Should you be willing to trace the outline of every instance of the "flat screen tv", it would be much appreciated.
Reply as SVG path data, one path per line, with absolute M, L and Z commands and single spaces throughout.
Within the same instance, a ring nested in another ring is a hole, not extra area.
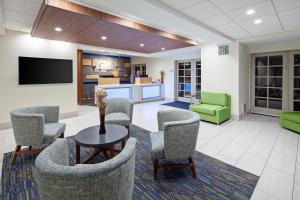
M 46 84 L 69 83 L 73 83 L 73 64 L 72 60 L 58 59 L 41 58 L 25 57 L 19 57 L 19 85 L 38 84 Z

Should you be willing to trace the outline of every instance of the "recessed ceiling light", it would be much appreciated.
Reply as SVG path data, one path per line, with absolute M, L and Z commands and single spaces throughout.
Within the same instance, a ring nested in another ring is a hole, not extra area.
M 258 24 L 262 23 L 262 20 L 260 19 L 256 19 L 254 22 L 254 24 Z
M 166 49 L 164 47 L 160 49 L 163 51 Z
M 121 52 L 116 52 L 119 54 L 121 54 Z
M 62 28 L 60 27 L 56 27 L 53 29 L 57 32 L 61 32 L 62 30 Z
M 145 45 L 142 43 L 139 45 L 142 47 Z
M 102 36 L 101 38 L 102 40 L 106 40 L 108 38 L 106 36 Z
M 254 9 L 250 9 L 246 11 L 246 14 L 248 15 L 252 15 L 256 12 L 255 11 Z

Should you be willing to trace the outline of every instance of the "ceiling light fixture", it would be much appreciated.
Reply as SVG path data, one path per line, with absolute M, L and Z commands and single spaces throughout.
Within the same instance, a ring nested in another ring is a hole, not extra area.
M 102 36 L 101 38 L 102 40 L 106 40 L 108 38 L 106 36 Z
M 62 30 L 62 28 L 60 27 L 56 27 L 53 29 L 57 32 L 61 32 Z
M 251 15 L 255 14 L 255 10 L 254 9 L 250 9 L 246 11 L 246 13 L 247 15 Z
M 261 24 L 262 22 L 262 20 L 260 19 L 256 19 L 254 22 L 254 24 Z
M 140 47 L 144 47 L 144 44 L 142 43 L 141 42 Z
M 166 49 L 164 47 L 160 49 L 163 51 Z

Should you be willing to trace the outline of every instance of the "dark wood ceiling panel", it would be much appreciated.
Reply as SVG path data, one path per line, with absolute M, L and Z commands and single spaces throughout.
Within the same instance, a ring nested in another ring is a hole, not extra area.
M 32 35 L 35 37 L 72 42 L 81 44 L 105 47 L 147 53 L 152 53 L 161 51 L 161 48 L 168 50 L 192 46 L 197 44 L 193 41 L 185 38 L 128 20 L 95 10 L 73 3 L 61 0 L 48 0 L 41 8 L 32 31 Z M 60 32 L 54 31 L 54 27 L 60 27 L 64 30 Z M 102 40 L 100 36 L 106 36 L 108 40 Z M 142 42 L 145 47 L 139 47 Z

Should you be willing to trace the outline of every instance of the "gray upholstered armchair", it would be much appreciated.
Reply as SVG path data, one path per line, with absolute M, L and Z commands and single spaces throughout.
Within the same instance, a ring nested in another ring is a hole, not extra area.
M 68 145 L 65 139 L 60 139 L 58 140 L 47 148 L 36 158 L 35 165 L 36 169 L 35 172 L 39 195 L 41 199 L 47 200 L 68 199 L 76 200 L 87 199 L 91 200 L 95 199 L 116 200 L 132 200 L 135 166 L 135 156 L 136 138 L 130 138 L 127 142 L 125 148 L 116 156 L 110 160 L 95 164 L 81 164 L 73 166 L 69 166 L 69 150 Z
M 61 123 L 58 123 L 59 117 L 59 106 L 41 106 L 37 107 L 32 107 L 17 109 L 10 112 L 13 130 L 16 143 L 16 148 L 13 156 L 11 162 L 12 165 L 18 154 L 35 153 L 39 153 L 45 146 L 54 142 L 56 138 L 60 137 L 64 138 L 65 124 Z M 21 149 L 22 146 L 29 146 L 29 149 Z
M 122 98 L 109 98 L 107 101 L 106 110 L 105 123 L 110 124 L 115 124 L 119 125 L 124 126 L 128 129 L 128 138 L 129 136 L 130 131 L 129 130 L 129 126 L 132 122 L 133 107 L 133 103 L 130 99 Z
M 154 179 L 157 180 L 157 174 L 158 168 L 163 167 L 191 167 L 192 173 L 194 178 L 196 178 L 195 164 L 192 157 L 195 151 L 198 133 L 199 129 L 200 119 L 199 115 L 190 111 L 184 110 L 168 110 L 164 111 L 158 111 L 158 123 L 159 131 L 151 133 L 152 153 L 154 168 Z M 160 164 L 158 160 L 165 160 L 174 162 L 180 160 L 188 160 L 188 163 L 184 164 Z

